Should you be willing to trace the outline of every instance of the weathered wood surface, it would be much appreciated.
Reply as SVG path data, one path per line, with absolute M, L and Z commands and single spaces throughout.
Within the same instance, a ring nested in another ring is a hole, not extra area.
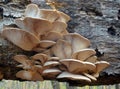
M 100 55 L 99 56 L 99 60 L 104 60 L 110 62 L 110 67 L 103 71 L 100 75 L 97 82 L 90 83 L 87 85 L 99 85 L 120 83 L 120 28 L 119 23 L 120 25 L 120 20 L 117 19 L 117 13 L 120 7 L 120 1 L 118 0 L 114 1 L 100 0 L 63 0 L 66 4 L 67 5 L 63 8 L 60 9 L 72 17 L 71 21 L 68 24 L 68 31 L 71 32 L 75 32 L 79 33 L 89 39 L 90 39 L 91 43 L 91 47 L 95 49 L 97 48 L 99 51 L 100 52 L 104 54 Z M 15 76 L 15 73 L 20 69 L 16 68 L 17 63 L 12 59 L 13 55 L 20 54 L 25 54 L 29 56 L 33 55 L 35 53 L 33 52 L 26 52 L 24 51 L 0 37 L 0 68 L 5 75 L 4 74 L 4 79 L 18 80 L 17 79 Z M 8 8 L 11 6 L 5 6 L 1 5 L 0 7 L 1 7 L 5 10 L 4 15 L 5 16 L 4 18 L 0 20 L 0 31 L 2 28 L 4 23 L 6 26 L 7 24 L 14 23 L 14 18 L 22 16 L 22 12 L 24 11 L 23 6 L 22 9 Z M 112 25 L 113 25 L 117 28 L 116 29 L 115 31 L 111 31 L 115 34 L 111 34 L 108 30 L 107 28 Z M 67 81 L 69 82 L 73 85 L 85 85 L 87 84 L 82 84 L 77 81 L 75 82 L 71 81 Z M 44 3 L 45 2 L 41 2 L 41 7 L 48 8 Z

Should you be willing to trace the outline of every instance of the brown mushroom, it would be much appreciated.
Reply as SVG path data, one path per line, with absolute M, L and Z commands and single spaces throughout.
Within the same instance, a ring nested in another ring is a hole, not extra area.
M 72 49 L 73 53 L 74 53 L 80 50 L 88 47 L 89 45 L 90 47 L 90 41 L 86 38 L 77 33 L 71 33 L 64 35 L 64 40 L 65 40 L 71 44 L 72 45 Z
M 95 63 L 96 67 L 96 70 L 94 74 L 92 75 L 95 77 L 99 77 L 100 72 L 106 68 L 110 65 L 108 62 L 104 61 L 99 61 Z
M 53 46 L 51 50 L 52 50 L 52 52 L 55 56 L 60 58 L 61 59 L 67 58 L 71 58 L 72 53 L 71 46 L 68 42 L 65 41 L 60 39 L 61 40 L 58 40 L 54 46 Z
M 38 81 L 43 81 L 43 78 L 42 77 L 38 72 L 29 70 L 22 70 L 16 73 L 16 77 L 19 78 L 27 80 Z
M 37 54 L 36 54 L 30 57 L 32 58 L 32 59 L 36 61 L 40 61 L 40 62 L 43 66 L 44 64 L 48 59 L 49 57 L 45 54 L 39 53 Z
M 57 75 L 58 75 L 62 72 L 58 69 L 54 68 L 49 68 L 51 69 L 45 69 L 42 74 L 46 79 L 55 79 Z
M 46 40 L 57 41 L 58 39 L 62 39 L 62 35 L 59 33 L 55 31 L 51 31 L 43 35 L 41 35 L 41 40 Z
M 77 59 L 83 61 L 84 61 L 88 58 L 96 54 L 95 50 L 91 49 L 82 49 L 78 51 L 74 53 L 73 52 L 72 58 Z
M 92 56 L 88 58 L 85 60 L 85 61 L 94 63 L 98 61 L 97 58 L 97 56 Z
M 30 51 L 40 43 L 39 39 L 32 34 L 23 30 L 16 28 L 5 28 L 4 30 L 3 28 L 2 34 L 5 38 L 17 46 L 23 49 L 23 50 Z
M 50 31 L 51 31 L 52 25 L 52 23 L 46 20 L 42 19 L 33 18 L 29 17 L 24 17 L 26 18 L 20 18 L 15 20 L 16 25 L 22 29 L 31 33 L 32 33 L 39 38 L 41 38 L 39 36 L 44 34 Z
M 91 82 L 91 81 L 88 77 L 78 74 L 74 74 L 67 72 L 62 72 L 61 74 L 57 76 L 57 79 L 63 79 L 76 80 L 82 81 Z

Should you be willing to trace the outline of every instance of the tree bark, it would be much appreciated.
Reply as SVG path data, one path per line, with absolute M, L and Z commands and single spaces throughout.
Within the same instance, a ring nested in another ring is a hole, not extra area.
M 102 85 L 115 84 L 120 83 L 120 30 L 119 32 L 120 27 L 120 25 L 119 27 L 120 21 L 118 20 L 117 20 L 113 17 L 105 16 L 107 17 L 101 16 L 97 16 L 97 12 L 101 12 L 103 15 L 106 15 L 105 11 L 103 14 L 101 11 L 108 10 L 106 9 L 99 9 L 99 7 L 96 11 L 95 8 L 98 8 L 94 5 L 96 5 L 97 0 L 93 3 L 94 0 L 87 4 L 86 3 L 87 0 L 85 0 L 81 5 L 80 1 L 82 2 L 82 0 L 77 0 L 73 1 L 72 0 L 68 1 L 69 0 L 63 0 L 68 4 L 67 7 L 60 9 L 72 17 L 72 19 L 68 24 L 68 31 L 71 32 L 76 32 L 84 36 L 90 40 L 91 42 L 91 47 L 94 49 L 96 49 L 98 58 L 100 61 L 103 60 L 108 61 L 110 64 L 110 66 L 102 72 L 101 71 L 100 76 L 97 80 L 97 81 L 90 83 L 82 83 L 78 81 L 67 81 L 71 84 L 69 85 L 80 85 L 78 86 L 87 85 Z M 19 79 L 15 77 L 16 72 L 18 72 L 19 68 L 15 67 L 18 63 L 14 61 L 12 57 L 17 54 L 24 54 L 28 56 L 31 56 L 35 54 L 34 52 L 26 52 L 12 44 L 6 40 L 0 35 L 0 70 L 4 75 L 4 79 L 17 80 Z M 14 16 L 12 17 L 7 16 L 0 20 L 0 30 L 1 30 L 3 26 L 1 25 L 5 24 L 9 24 L 14 23 Z M 118 4 L 114 2 L 115 6 L 111 3 L 103 0 L 104 5 L 108 6 L 110 8 L 114 7 L 114 10 L 117 10 L 118 8 L 117 6 Z M 114 35 L 108 32 L 108 26 L 111 26 L 111 24 L 115 26 L 116 28 L 115 33 Z M 17 16 L 18 14 L 20 15 L 15 17 L 15 18 L 21 16 L 21 11 L 19 10 L 20 11 L 16 11 L 15 10 Z M 89 5 L 92 9 L 87 8 Z M 85 11 L 81 14 L 81 10 Z M 44 7 L 45 7 L 43 3 L 41 6 Z M 7 11 L 9 14 L 12 12 Z M 6 16 L 6 13 L 4 13 L 4 16 Z M 89 14 L 91 11 L 92 15 Z M 109 4 L 112 4 L 111 7 L 110 6 Z M 12 13 L 15 11 L 12 10 L 10 11 L 13 11 Z M 113 19 L 111 20 L 108 19 Z

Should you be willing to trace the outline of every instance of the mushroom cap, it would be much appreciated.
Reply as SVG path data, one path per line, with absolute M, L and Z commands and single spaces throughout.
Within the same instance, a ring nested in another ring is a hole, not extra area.
M 23 55 L 17 55 L 13 57 L 13 59 L 20 63 L 22 63 L 16 67 L 20 67 L 24 69 L 32 69 L 32 67 L 34 64 L 35 63 L 31 60 L 29 60 L 27 56 Z
M 92 56 L 88 58 L 85 60 L 85 61 L 93 63 L 97 62 L 98 60 L 97 61 L 97 56 Z
M 55 68 L 50 68 L 52 69 L 45 69 L 42 74 L 45 78 L 49 79 L 53 79 L 57 77 L 56 76 L 60 74 L 62 72 L 60 70 Z
M 46 69 L 56 67 L 60 65 L 61 64 L 57 61 L 48 61 L 46 62 L 45 62 L 43 66 L 45 70 Z
M 78 51 L 74 53 L 73 52 L 72 58 L 77 59 L 83 61 L 84 61 L 88 58 L 96 54 L 95 50 L 91 49 L 82 49 Z
M 15 20 L 16 25 L 22 29 L 24 30 L 32 33 L 39 38 L 39 36 L 45 34 L 47 32 L 51 31 L 52 25 L 52 23 L 48 21 L 43 19 L 39 19 L 30 17 L 26 17 L 24 18 L 20 18 Z
M 98 77 L 99 77 L 99 73 L 110 65 L 108 62 L 104 61 L 99 61 L 95 63 L 96 67 L 96 70 L 94 74 L 93 75 L 93 76 Z
M 61 59 L 60 62 L 61 63 L 66 66 L 69 72 L 74 73 L 78 72 L 80 70 L 85 70 L 83 69 L 84 63 L 83 62 L 78 60 L 72 59 Z
M 71 19 L 70 16 L 64 13 L 59 11 L 60 18 L 56 20 L 59 21 L 66 23 Z
M 71 45 L 67 42 L 63 40 L 59 39 L 61 40 L 58 40 L 54 46 L 53 46 L 51 50 L 52 50 L 52 52 L 55 56 L 60 58 L 61 59 L 70 58 L 72 54 Z
M 98 80 L 93 76 L 87 73 L 84 73 L 82 74 L 94 81 Z
M 78 74 L 86 72 L 86 73 L 89 72 L 90 72 L 90 73 L 95 71 L 96 67 L 93 63 L 80 61 L 81 60 L 71 59 L 63 59 L 59 61 L 61 62 L 59 63 L 61 63 L 66 66 L 69 72 L 73 73 Z
M 23 49 L 23 50 L 30 51 L 40 43 L 39 39 L 37 37 L 30 33 L 20 29 L 16 28 L 5 28 L 4 30 L 3 28 L 2 34 L 5 38 L 17 46 Z
M 67 72 L 62 72 L 61 74 L 57 76 L 57 79 L 66 79 L 75 80 L 84 81 L 91 82 L 91 80 L 87 77 L 79 74 L 78 76 L 78 74 L 74 74 Z
M 38 81 L 43 81 L 43 80 L 42 76 L 38 73 L 34 71 L 28 70 L 29 71 L 25 70 L 22 70 L 16 73 L 16 77 L 19 78 L 27 80 Z
M 68 34 L 67 34 L 63 36 L 65 38 L 63 39 L 67 41 L 72 45 L 72 49 L 73 53 L 74 53 L 80 50 L 88 47 L 89 45 L 90 47 L 90 41 L 86 38 L 77 33 L 70 33 Z
M 66 30 L 67 32 L 66 27 L 67 29 L 67 24 L 59 21 L 56 21 L 51 24 L 53 24 L 52 29 L 54 31 L 62 34 L 66 34 L 65 31 Z
M 46 40 L 57 41 L 58 39 L 62 39 L 62 35 L 59 33 L 55 31 L 51 31 L 43 35 L 41 35 L 41 40 Z
M 36 61 L 40 61 L 43 66 L 44 64 L 48 59 L 49 57 L 45 54 L 41 53 L 37 53 L 39 54 L 36 54 L 30 57 L 32 58 L 32 59 Z
M 42 48 L 48 48 L 54 45 L 56 42 L 48 40 L 41 40 L 39 44 L 39 47 Z
M 38 6 L 35 4 L 31 4 L 27 5 L 27 6 L 25 10 L 24 16 L 27 17 L 39 18 L 40 17 L 39 10 Z

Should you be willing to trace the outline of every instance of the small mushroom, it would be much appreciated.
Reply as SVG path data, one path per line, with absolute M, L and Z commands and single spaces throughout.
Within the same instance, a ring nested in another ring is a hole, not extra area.
M 95 77 L 99 77 L 100 72 L 106 68 L 110 65 L 108 62 L 104 61 L 99 61 L 95 63 L 96 67 L 96 70 L 94 74 L 92 75 Z
M 23 49 L 23 50 L 30 51 L 40 43 L 39 39 L 37 37 L 30 33 L 20 29 L 16 28 L 5 28 L 4 30 L 3 28 L 2 34 L 5 38 L 17 46 Z
M 52 23 L 46 20 L 42 19 L 33 18 L 29 17 L 24 17 L 26 18 L 20 18 L 15 20 L 16 25 L 22 29 L 31 33 L 32 33 L 39 38 L 41 38 L 39 36 L 44 34 L 50 31 L 51 31 L 52 25 Z
M 57 76 L 57 79 L 63 79 L 76 80 L 82 81 L 91 82 L 91 78 L 90 80 L 88 77 L 78 74 L 80 75 L 77 74 L 73 74 L 68 72 L 62 72 L 61 74 Z
M 33 56 L 31 58 L 36 61 L 40 61 L 40 62 L 43 66 L 44 64 L 48 59 L 48 56 L 45 54 L 40 53 L 36 54 Z
M 51 69 L 45 69 L 42 74 L 46 79 L 55 79 L 57 75 L 58 75 L 62 72 L 58 69 L 54 68 L 49 68 Z
M 78 51 L 74 53 L 73 52 L 72 58 L 77 59 L 83 61 L 84 61 L 88 58 L 96 54 L 95 50 L 91 49 L 82 49 Z
M 77 33 L 71 33 L 64 35 L 64 40 L 65 40 L 71 44 L 72 45 L 72 49 L 73 53 L 74 53 L 80 50 L 88 47 L 89 45 L 90 47 L 90 41 L 86 38 Z
M 63 40 L 59 39 L 61 40 L 58 40 L 54 46 L 53 46 L 51 50 L 52 50 L 52 52 L 55 56 L 60 58 L 61 59 L 70 58 L 72 54 L 71 45 L 67 42 Z
M 23 55 L 16 55 L 12 58 L 15 60 L 20 63 L 22 63 L 16 67 L 22 67 L 24 69 L 32 69 L 33 64 L 34 65 L 33 61 L 29 60 L 27 56 Z
M 22 70 L 16 73 L 16 77 L 19 78 L 27 80 L 38 81 L 43 81 L 43 79 L 41 75 L 37 72 L 29 70 Z

